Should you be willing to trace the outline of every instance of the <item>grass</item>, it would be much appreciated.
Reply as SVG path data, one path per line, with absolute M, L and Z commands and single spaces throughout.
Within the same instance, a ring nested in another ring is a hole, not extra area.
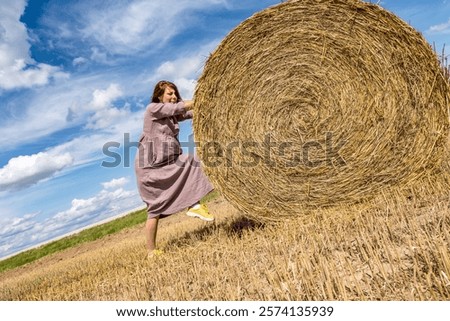
M 214 190 L 208 194 L 201 199 L 200 203 L 204 203 L 205 204 L 214 200 L 218 198 L 220 195 L 219 191 L 215 190 Z
M 97 246 L 87 243 L 74 246 L 80 253 L 67 255 L 67 251 L 61 251 L 18 269 L 10 270 L 0 274 L 0 300 L 167 300 L 172 301 L 221 300 L 300 300 L 450 300 L 450 221 L 449 198 L 430 198 L 427 203 L 412 201 L 405 203 L 394 199 L 378 203 L 369 208 L 349 207 L 341 211 L 317 210 L 314 214 L 276 223 L 258 223 L 242 215 L 234 208 L 220 197 L 208 202 L 208 206 L 216 215 L 216 222 L 207 223 L 178 214 L 162 220 L 158 236 L 158 244 L 165 252 L 164 256 L 147 261 L 141 223 L 128 229 L 129 234 L 117 233 L 106 238 Z

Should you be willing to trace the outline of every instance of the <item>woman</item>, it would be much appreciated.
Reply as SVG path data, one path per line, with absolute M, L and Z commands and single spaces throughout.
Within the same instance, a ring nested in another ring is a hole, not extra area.
M 193 117 L 193 101 L 183 101 L 175 84 L 168 81 L 160 81 L 155 86 L 151 102 L 147 107 L 144 117 L 143 132 L 140 139 L 139 149 L 135 161 L 135 170 L 140 196 L 147 205 L 148 220 L 145 227 L 146 243 L 149 257 L 159 255 L 163 252 L 156 249 L 156 237 L 159 219 L 188 208 L 187 215 L 211 222 L 214 218 L 203 204 L 199 203 L 200 199 L 214 189 L 200 167 L 200 162 L 197 157 L 193 155 L 183 154 L 178 138 L 179 130 L 179 122 Z

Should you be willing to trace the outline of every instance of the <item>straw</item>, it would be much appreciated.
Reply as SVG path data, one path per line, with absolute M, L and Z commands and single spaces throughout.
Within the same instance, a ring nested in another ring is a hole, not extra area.
M 199 145 L 198 153 L 203 162 L 205 172 L 224 197 L 249 216 L 265 219 L 278 219 L 285 216 L 302 215 L 308 209 L 346 205 L 364 202 L 393 189 L 413 186 L 426 176 L 442 173 L 442 163 L 445 158 L 449 125 L 448 103 L 449 83 L 436 54 L 420 33 L 396 16 L 377 5 L 355 0 L 301 0 L 284 2 L 257 13 L 237 26 L 220 44 L 207 60 L 195 91 L 194 133 Z

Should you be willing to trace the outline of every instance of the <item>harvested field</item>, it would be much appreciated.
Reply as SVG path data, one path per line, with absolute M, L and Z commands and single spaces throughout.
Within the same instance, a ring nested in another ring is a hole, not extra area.
M 339 212 L 319 210 L 316 214 L 278 223 L 262 224 L 243 216 L 221 197 L 208 205 L 217 215 L 218 220 L 210 225 L 179 214 L 162 222 L 159 234 L 166 254 L 154 261 L 147 261 L 141 226 L 47 257 L 23 267 L 0 274 L 0 300 L 166 300 L 170 301 L 187 300 L 450 300 L 450 195 L 444 198 L 432 198 L 425 204 L 412 200 L 405 204 L 381 202 L 371 211 L 355 208 Z

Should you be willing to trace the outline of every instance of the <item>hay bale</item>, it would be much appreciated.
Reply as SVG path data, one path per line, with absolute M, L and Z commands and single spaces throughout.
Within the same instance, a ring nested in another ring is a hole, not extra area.
M 434 51 L 419 33 L 393 14 L 376 5 L 355 0 L 301 0 L 285 2 L 257 13 L 236 27 L 221 43 L 208 59 L 195 91 L 195 106 L 194 133 L 200 144 L 198 153 L 212 182 L 230 202 L 250 216 L 269 219 L 302 214 L 306 209 L 351 204 L 367 200 L 387 189 L 408 186 L 440 166 L 449 126 L 448 103 L 449 85 Z

